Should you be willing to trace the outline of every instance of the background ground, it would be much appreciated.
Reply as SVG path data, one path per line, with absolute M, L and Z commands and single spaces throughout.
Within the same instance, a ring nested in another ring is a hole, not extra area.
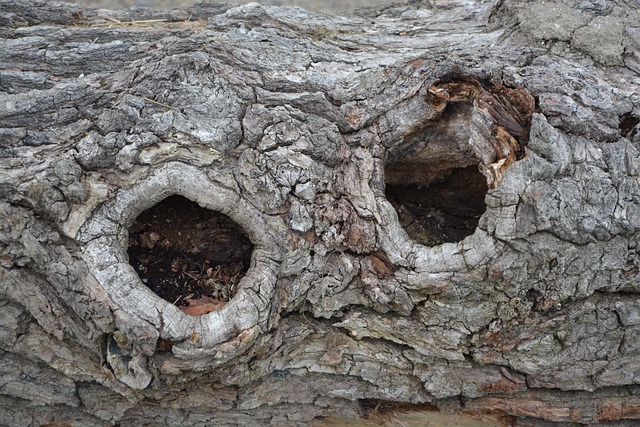
M 347 0 L 343 1 L 337 0 L 264 0 L 259 3 L 281 6 L 293 5 L 302 7 L 309 10 L 336 13 L 354 10 L 359 8 L 389 4 L 394 2 L 390 0 Z M 195 2 L 187 0 L 66 0 L 70 2 L 98 8 L 116 9 L 127 8 L 131 6 L 158 8 L 184 8 Z M 221 0 L 217 3 L 228 3 L 239 4 L 250 3 L 252 0 Z

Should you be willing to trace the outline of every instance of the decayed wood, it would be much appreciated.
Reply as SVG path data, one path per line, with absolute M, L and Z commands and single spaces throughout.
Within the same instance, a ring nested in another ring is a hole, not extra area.
M 284 8 L 198 4 L 186 11 L 107 11 L 39 1 L 1 0 L 0 5 L 0 362 L 0 425 L 304 425 L 392 413 L 458 412 L 499 414 L 505 422 L 525 425 L 572 424 L 632 425 L 639 421 L 640 241 L 640 14 L 637 3 L 482 1 L 412 3 L 340 17 Z M 147 289 L 128 260 L 129 229 L 139 215 L 171 195 L 181 195 L 238 223 L 254 246 L 250 267 L 230 302 L 200 316 L 190 315 Z

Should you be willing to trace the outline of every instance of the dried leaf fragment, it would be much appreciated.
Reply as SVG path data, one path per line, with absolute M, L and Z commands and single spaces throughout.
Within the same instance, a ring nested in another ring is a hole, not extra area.
M 227 303 L 207 296 L 202 297 L 193 299 L 188 297 L 184 300 L 190 305 L 188 307 L 184 306 L 177 307 L 187 315 L 195 316 L 199 316 L 216 310 L 222 307 Z
M 161 239 L 161 237 L 158 233 L 154 231 L 149 231 L 151 232 L 144 233 L 140 235 L 141 246 L 144 248 L 153 249 L 153 248 L 157 242 Z

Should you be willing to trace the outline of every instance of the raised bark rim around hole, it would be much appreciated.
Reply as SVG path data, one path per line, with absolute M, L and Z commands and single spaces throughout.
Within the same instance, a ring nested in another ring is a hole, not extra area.
M 160 337 L 178 343 L 173 348 L 173 353 L 182 357 L 201 356 L 215 352 L 215 346 L 233 339 L 246 330 L 267 329 L 275 312 L 271 308 L 276 282 L 276 265 L 281 257 L 276 239 L 263 230 L 269 229 L 262 222 L 259 212 L 235 192 L 210 178 L 197 168 L 178 162 L 171 162 L 154 169 L 146 178 L 138 181 L 133 187 L 121 190 L 116 196 L 103 204 L 81 228 L 79 240 L 84 243 L 83 256 L 91 272 L 119 310 L 154 326 Z M 254 250 L 251 265 L 246 275 L 240 282 L 236 296 L 221 309 L 196 317 L 187 315 L 172 304 L 162 299 L 145 286 L 127 259 L 128 229 L 140 213 L 169 196 L 176 194 L 181 195 L 208 209 L 221 212 L 240 225 L 254 244 Z M 135 339 L 151 353 L 155 350 L 157 338 L 147 336 L 141 332 Z
M 238 282 L 245 276 L 251 262 L 251 257 L 254 247 L 241 226 L 222 213 L 204 208 L 192 201 L 179 195 L 171 195 L 140 214 L 129 229 L 129 245 L 127 249 L 129 261 L 143 281 L 154 293 L 175 305 L 189 315 L 198 316 L 221 308 L 236 295 Z

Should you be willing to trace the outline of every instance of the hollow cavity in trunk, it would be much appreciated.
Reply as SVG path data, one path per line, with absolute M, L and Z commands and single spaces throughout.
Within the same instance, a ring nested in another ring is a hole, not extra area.
M 386 196 L 398 213 L 400 224 L 412 239 L 426 246 L 433 246 L 448 242 L 455 242 L 460 241 L 475 231 L 480 217 L 486 210 L 484 198 L 488 190 L 485 177 L 479 172 L 477 166 L 450 169 L 441 172 L 441 176 L 426 186 L 412 182 L 402 183 L 386 184 Z M 396 165 L 387 169 L 385 173 L 393 183 L 393 174 L 396 169 L 401 170 L 407 167 L 424 167 L 424 165 Z
M 206 209 L 181 196 L 174 195 L 167 198 L 139 215 L 129 229 L 129 261 L 145 284 L 160 297 L 178 306 L 187 305 L 189 301 L 205 297 L 213 298 L 222 301 L 229 301 L 236 293 L 238 284 L 249 268 L 253 249 L 253 245 L 240 226 L 224 214 Z

